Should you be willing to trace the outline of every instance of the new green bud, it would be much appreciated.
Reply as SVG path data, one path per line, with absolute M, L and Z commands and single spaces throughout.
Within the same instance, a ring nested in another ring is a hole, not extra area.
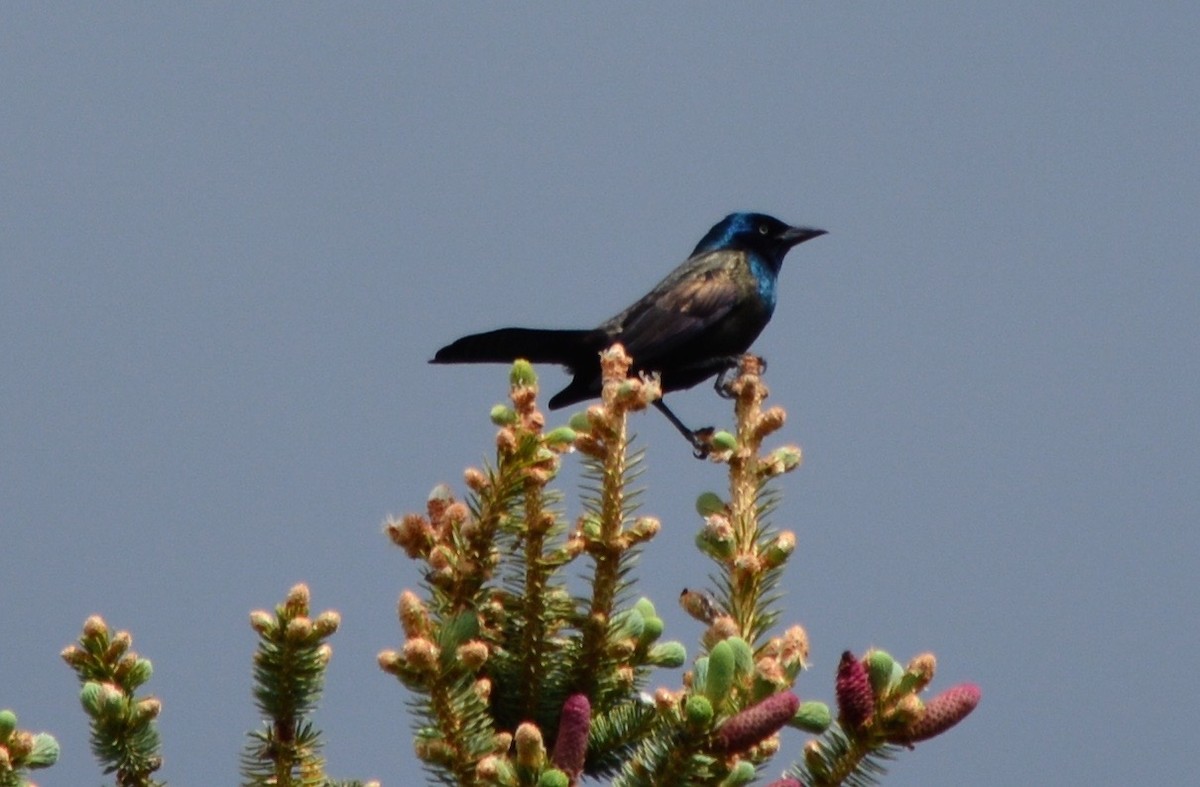
M 656 616 L 644 618 L 644 625 L 639 640 L 640 645 L 646 646 L 656 641 L 662 634 L 664 630 L 664 624 L 662 619 Z
M 32 752 L 23 759 L 25 766 L 32 769 L 48 767 L 56 763 L 60 753 L 59 744 L 53 736 L 47 733 L 39 733 L 34 735 Z
M 720 787 L 740 787 L 749 783 L 756 777 L 756 769 L 752 763 L 747 760 L 740 760 L 730 771 L 727 777 L 720 782 Z
M 687 698 L 685 706 L 685 715 L 689 725 L 701 729 L 705 728 L 711 723 L 714 713 L 713 706 L 705 696 L 693 694 Z
M 513 387 L 520 387 L 536 385 L 537 381 L 537 376 L 531 363 L 524 359 L 519 359 L 514 362 L 510 372 L 510 385 Z
M 764 563 L 772 569 L 783 564 L 794 551 L 796 546 L 796 538 L 794 533 L 790 531 L 783 531 L 766 547 L 763 553 Z
M 86 713 L 90 716 L 95 716 L 99 715 L 103 690 L 102 684 L 95 681 L 88 681 L 84 685 L 80 693 L 80 701 Z
M 724 513 L 726 510 L 726 504 L 716 493 L 709 491 L 699 495 L 696 501 L 695 506 L 696 510 L 700 516 L 707 517 L 719 513 Z
M 714 450 L 720 452 L 730 451 L 731 452 L 737 449 L 737 441 L 735 435 L 723 430 L 719 430 L 712 436 L 712 445 Z
M 591 422 L 586 411 L 581 411 L 573 414 L 568 421 L 568 425 L 577 432 L 584 433 L 590 433 L 592 427 Z
M 686 649 L 682 643 L 675 641 L 670 641 L 655 645 L 649 651 L 647 657 L 647 663 L 660 667 L 672 669 L 681 667 L 686 661 Z
M 110 684 L 103 684 L 101 688 L 100 697 L 100 710 L 102 715 L 110 717 L 117 717 L 123 715 L 128 704 L 126 698 L 119 688 Z
M 152 664 L 149 659 L 138 658 L 131 667 L 126 677 L 127 687 L 131 690 L 148 682 L 153 674 Z
M 712 703 L 714 707 L 720 707 L 728 698 L 734 682 L 735 662 L 734 650 L 726 640 L 718 643 L 710 650 L 707 673 L 704 688 L 704 694 Z
M 0 744 L 7 740 L 16 728 L 17 720 L 15 713 L 10 710 L 6 709 L 0 712 Z
M 516 422 L 518 417 L 515 411 L 507 405 L 503 404 L 496 404 L 491 408 L 489 416 L 494 425 L 501 426 L 511 425 Z
M 735 677 L 740 681 L 753 674 L 755 667 L 754 654 L 752 649 L 742 637 L 734 636 L 725 640 L 734 654 L 735 668 Z
M 830 709 L 825 703 L 817 701 L 809 701 L 801 704 L 788 725 L 813 734 L 822 734 L 828 729 L 832 722 L 832 717 Z
M 866 664 L 872 688 L 876 696 L 883 696 L 892 684 L 895 673 L 896 662 L 890 654 L 883 650 L 873 649 L 866 655 Z
M 568 426 L 562 426 L 554 429 L 545 435 L 544 440 L 545 444 L 552 448 L 565 448 L 570 446 L 575 440 L 577 436 L 575 430 Z
M 719 561 L 723 561 L 731 557 L 734 553 L 736 546 L 732 529 L 723 515 L 713 515 L 707 519 L 705 526 L 697 533 L 695 540 L 696 545 L 701 551 Z
M 642 597 L 635 603 L 633 608 L 641 613 L 644 618 L 648 619 L 656 616 L 656 611 L 651 600 L 645 597 Z
M 762 470 L 766 476 L 774 476 L 791 471 L 800 466 L 803 460 L 802 450 L 797 446 L 784 446 L 775 450 L 765 458 L 761 465 Z
M 551 768 L 542 773 L 537 783 L 538 787 L 568 787 L 570 782 L 567 774 L 562 771 L 555 768 Z

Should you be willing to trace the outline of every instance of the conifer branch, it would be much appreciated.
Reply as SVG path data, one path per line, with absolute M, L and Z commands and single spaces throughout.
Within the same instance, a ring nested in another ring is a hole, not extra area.
M 159 736 L 154 722 L 161 710 L 161 702 L 153 696 L 138 697 L 135 692 L 150 679 L 153 669 L 150 661 L 131 650 L 132 636 L 126 631 L 112 632 L 101 616 L 93 615 L 86 620 L 78 642 L 64 649 L 60 655 L 74 671 L 82 684 L 81 703 L 91 722 L 91 746 L 104 771 L 115 775 L 117 787 L 160 787 L 164 784 L 151 777 L 162 765 Z
M 611 693 L 613 687 L 603 685 L 603 680 L 611 674 L 606 657 L 609 647 L 615 604 L 631 549 L 641 540 L 636 533 L 626 534 L 627 513 L 626 500 L 629 466 L 627 454 L 628 449 L 627 416 L 630 411 L 643 410 L 662 394 L 656 381 L 627 377 L 633 361 L 618 344 L 600 354 L 603 380 L 602 405 L 590 407 L 587 413 L 588 433 L 577 440 L 577 445 L 599 464 L 600 488 L 599 507 L 595 514 L 595 529 L 583 528 L 585 550 L 593 559 L 595 567 L 591 580 L 592 594 L 583 624 L 583 634 L 577 674 L 579 686 L 589 693 Z
M 17 728 L 17 715 L 8 709 L 0 711 L 0 787 L 34 787 L 27 777 L 30 771 L 49 767 L 57 761 L 59 754 L 59 746 L 54 737 L 47 733 L 34 733 Z
M 409 590 L 401 595 L 400 617 L 406 640 L 401 650 L 380 653 L 380 664 L 418 695 L 417 755 L 442 783 L 484 787 L 568 787 L 587 777 L 613 774 L 619 787 L 689 784 L 731 787 L 747 784 L 780 747 L 778 732 L 785 724 L 822 736 L 807 746 L 804 765 L 779 784 L 868 785 L 883 772 L 881 764 L 901 749 L 946 730 L 973 709 L 979 691 L 970 685 L 950 689 L 925 708 L 916 696 L 932 676 L 931 657 L 921 657 L 902 670 L 872 651 L 863 661 L 849 655 L 837 682 L 839 725 L 825 703 L 799 700 L 792 688 L 808 661 L 808 635 L 798 624 L 773 635 L 782 570 L 796 549 L 795 533 L 776 530 L 766 521 L 778 500 L 771 481 L 799 466 L 803 455 L 796 445 L 765 451 L 762 442 L 786 422 L 782 408 L 763 408 L 762 361 L 747 355 L 724 389 L 734 401 L 736 428 L 711 435 L 710 459 L 728 464 L 728 501 L 708 492 L 696 504 L 704 520 L 696 545 L 717 564 L 716 595 L 699 588 L 686 589 L 679 600 L 706 627 L 702 637 L 705 650 L 678 690 L 658 688 L 651 704 L 637 694 L 653 666 L 682 666 L 687 654 L 678 642 L 658 642 L 663 624 L 648 598 L 624 607 L 638 546 L 661 529 L 653 517 L 632 517 L 636 493 L 629 489 L 641 455 L 630 452 L 627 417 L 662 395 L 657 379 L 628 376 L 633 364 L 618 344 L 602 354 L 602 401 L 547 434 L 536 404 L 537 380 L 530 365 L 519 360 L 510 372 L 510 405 L 493 407 L 492 420 L 498 426 L 495 467 L 465 472 L 470 498 L 459 503 L 447 486 L 435 487 L 424 513 L 388 523 L 387 532 L 411 557 L 426 562 L 427 602 Z M 572 446 L 583 455 L 587 473 L 583 514 L 566 539 L 551 484 L 562 452 Z M 589 597 L 573 598 L 566 592 L 561 571 L 584 552 L 590 556 Z
M 276 607 L 273 613 L 261 610 L 250 613 L 251 625 L 260 638 L 254 658 L 255 698 L 259 711 L 267 718 L 262 729 L 251 732 L 242 759 L 242 770 L 248 787 L 271 785 L 275 787 L 323 787 L 330 782 L 325 774 L 321 737 L 310 718 L 318 703 L 332 649 L 326 642 L 340 625 L 339 613 L 327 611 L 314 618 L 310 616 L 310 595 L 307 586 L 299 583 L 290 590 L 284 602 Z

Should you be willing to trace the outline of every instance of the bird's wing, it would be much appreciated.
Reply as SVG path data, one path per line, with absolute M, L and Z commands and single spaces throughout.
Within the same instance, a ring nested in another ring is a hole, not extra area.
M 681 344 L 695 337 L 727 315 L 744 297 L 745 282 L 739 283 L 737 268 L 745 263 L 741 252 L 715 251 L 690 259 L 673 272 L 641 300 L 610 321 L 616 335 L 639 365 L 652 364 L 655 359 L 671 352 Z

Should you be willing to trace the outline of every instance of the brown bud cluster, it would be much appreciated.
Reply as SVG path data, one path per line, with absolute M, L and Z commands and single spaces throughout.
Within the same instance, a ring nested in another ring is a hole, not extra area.
M 398 616 L 406 637 L 411 638 L 426 636 L 431 632 L 431 622 L 428 610 L 422 600 L 412 590 L 404 590 L 401 594 L 398 604 Z
M 683 692 L 677 692 L 665 687 L 660 687 L 654 691 L 653 700 L 656 708 L 662 713 L 677 711 L 684 694 Z
M 535 769 L 540 769 L 544 761 L 545 751 L 541 730 L 534 724 L 530 722 L 523 722 L 517 728 L 514 734 L 514 740 L 516 751 L 516 760 L 519 766 Z
M 398 521 L 390 518 L 385 525 L 385 531 L 392 542 L 403 549 L 409 558 L 421 558 L 427 556 L 435 541 L 435 534 L 432 526 L 426 517 L 416 514 L 406 514 Z
M 913 691 L 918 692 L 923 691 L 933 680 L 936 670 L 936 656 L 932 653 L 926 652 L 914 657 L 907 666 L 906 672 L 914 676 Z
M 740 629 L 735 619 L 729 615 L 722 614 L 715 618 L 703 635 L 703 641 L 706 647 L 711 648 L 721 641 L 740 634 Z
M 416 671 L 421 672 L 432 671 L 437 667 L 440 651 L 437 645 L 425 638 L 414 638 L 403 643 L 402 656 L 405 662 Z
M 756 438 L 761 439 L 782 428 L 786 420 L 786 414 L 782 407 L 775 406 L 766 410 L 761 413 L 757 422 L 754 426 L 754 434 Z
M 758 659 L 755 664 L 755 678 L 781 690 L 788 688 L 791 684 L 791 680 L 778 658 L 771 656 L 767 656 Z
M 785 668 L 791 669 L 795 667 L 802 669 L 806 667 L 809 654 L 809 639 L 806 631 L 801 625 L 795 625 L 785 631 L 780 640 L 779 656 Z
M 466 486 L 474 492 L 478 493 L 484 491 L 489 485 L 488 477 L 480 470 L 474 467 L 469 467 L 464 472 L 464 482 Z
M 489 649 L 487 644 L 480 640 L 473 640 L 460 646 L 456 651 L 456 658 L 467 668 L 473 671 L 480 669 L 486 662 L 489 656 Z
M 103 618 L 98 615 L 92 615 L 86 619 L 83 628 L 83 637 L 89 639 L 99 639 L 108 636 L 108 628 L 106 623 Z

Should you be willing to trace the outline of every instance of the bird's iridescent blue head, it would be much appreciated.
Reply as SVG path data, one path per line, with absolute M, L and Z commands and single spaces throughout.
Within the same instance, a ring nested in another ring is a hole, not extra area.
M 691 256 L 717 250 L 736 250 L 749 252 L 760 258 L 774 273 L 778 273 L 784 257 L 793 246 L 826 234 L 825 230 L 789 225 L 771 216 L 757 213 L 732 213 L 712 227 L 696 246 Z

